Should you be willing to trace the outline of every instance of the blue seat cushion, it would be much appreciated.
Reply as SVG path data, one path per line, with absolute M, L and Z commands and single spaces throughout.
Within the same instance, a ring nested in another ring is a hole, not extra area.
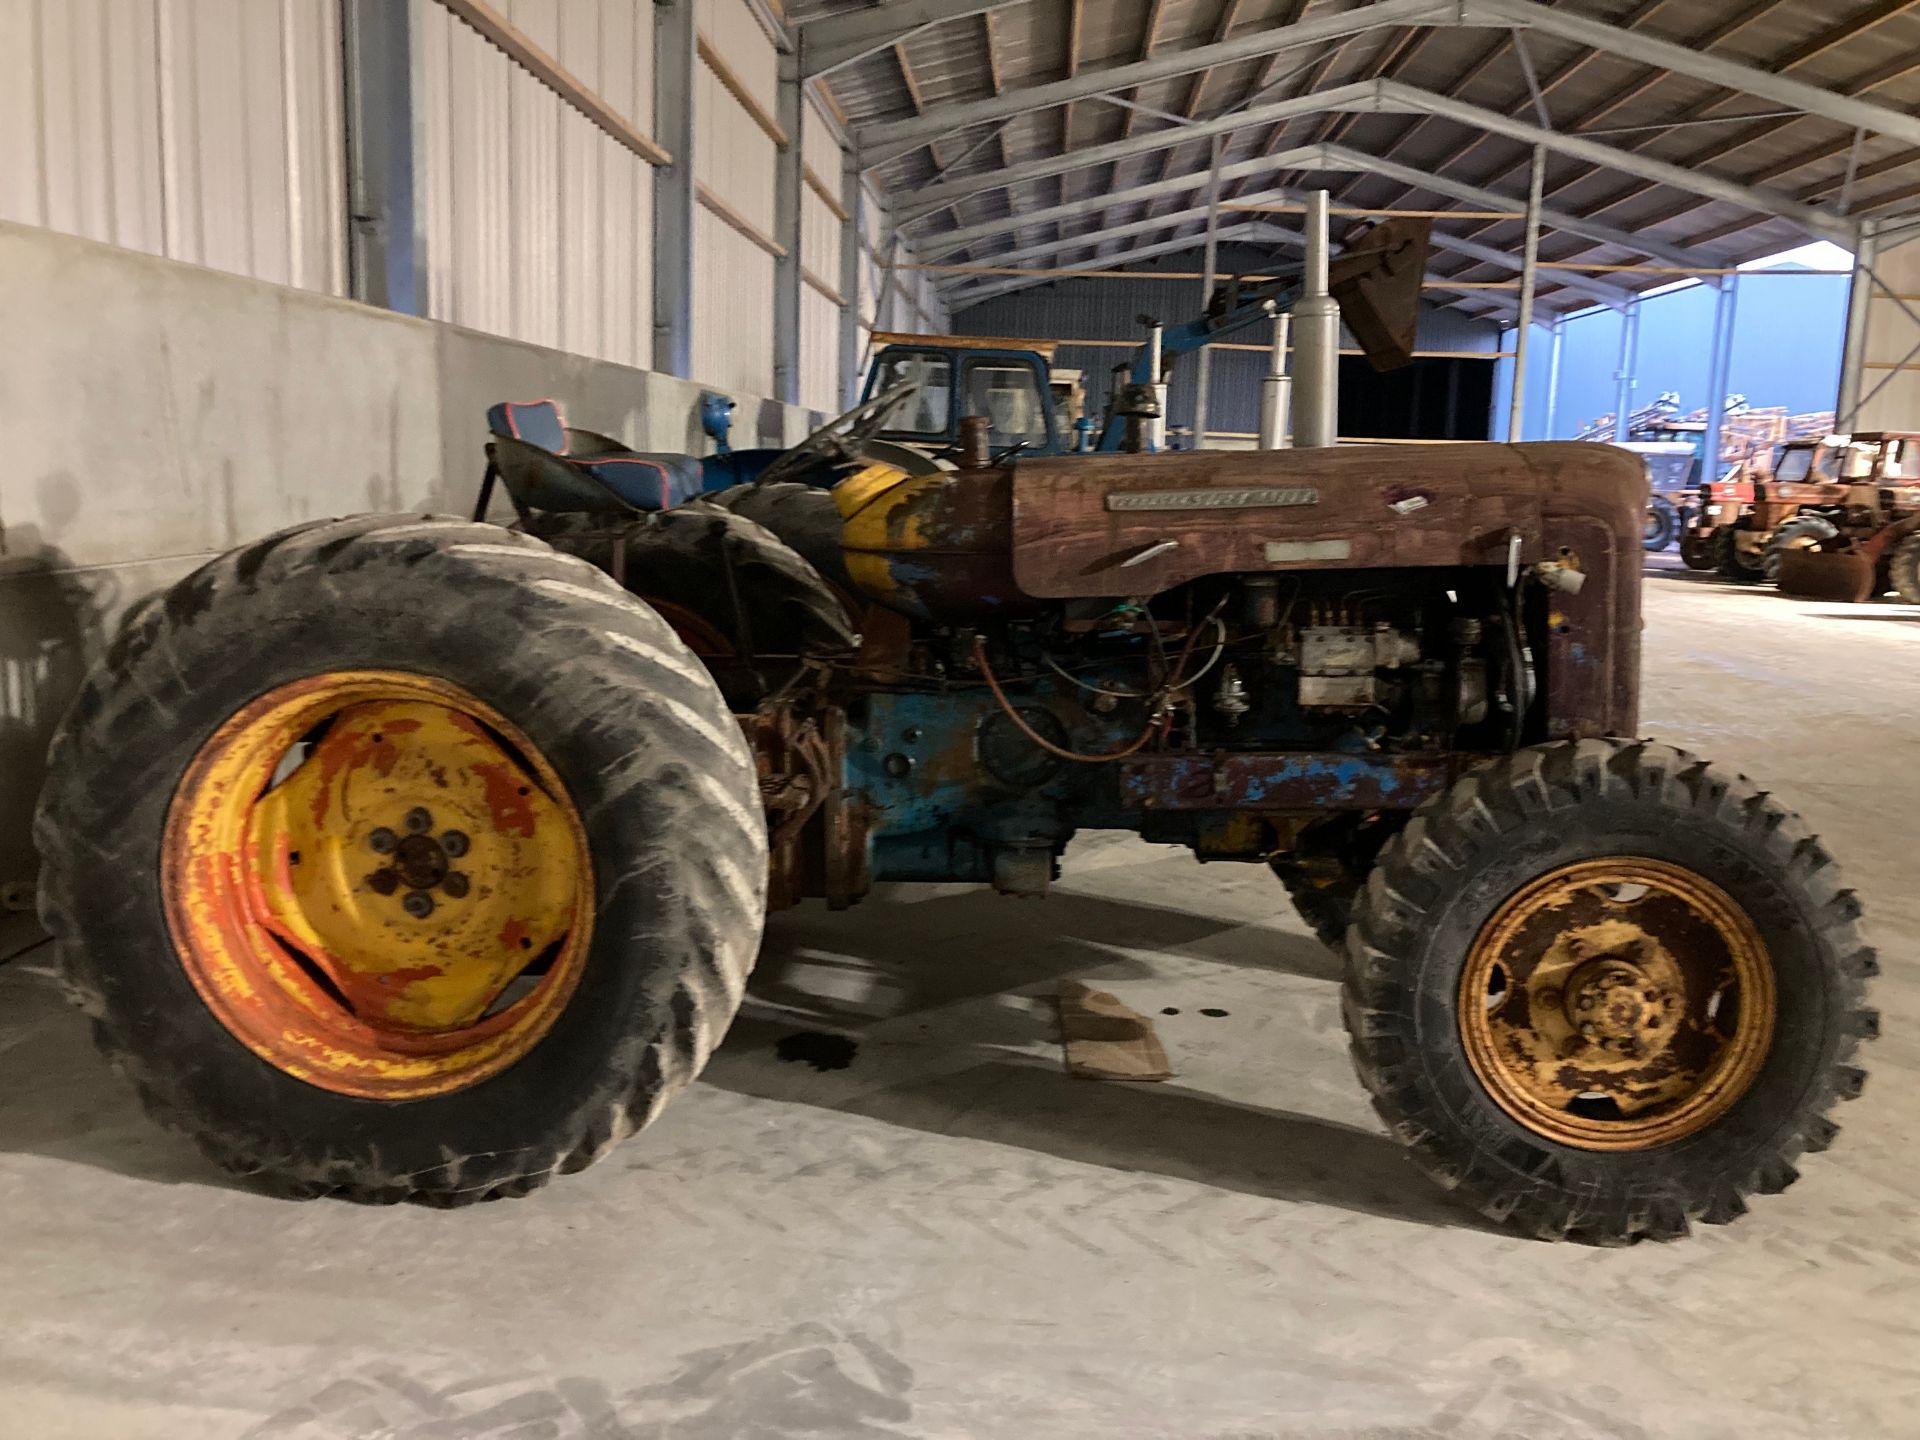
M 488 428 L 496 435 L 519 440 L 558 455 L 565 454 L 567 447 L 566 427 L 559 406 L 550 399 L 531 402 L 500 402 L 487 411 Z
M 689 456 L 622 453 L 602 456 L 571 456 L 566 463 L 595 477 L 630 505 L 646 511 L 667 510 L 703 493 L 704 473 L 700 459 Z

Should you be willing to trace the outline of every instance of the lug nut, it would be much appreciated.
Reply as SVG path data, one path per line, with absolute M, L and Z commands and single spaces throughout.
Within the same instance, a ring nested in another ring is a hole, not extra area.
M 406 913 L 417 919 L 424 919 L 431 915 L 435 907 L 432 897 L 423 891 L 416 890 L 408 893 L 402 902 Z
M 398 875 L 391 869 L 383 868 L 367 876 L 367 884 L 376 893 L 383 896 L 392 895 L 399 887 Z
M 463 872 L 454 871 L 447 874 L 442 883 L 442 890 L 449 898 L 458 899 L 465 897 L 469 891 L 469 879 Z
M 465 855 L 470 847 L 469 837 L 463 832 L 456 830 L 449 830 L 442 835 L 440 843 L 448 857 L 457 859 Z
M 414 834 L 424 833 L 432 827 L 432 817 L 429 811 L 422 807 L 415 807 L 406 814 L 404 821 L 407 830 Z
M 368 837 L 368 844 L 376 854 L 389 854 L 397 847 L 398 839 L 392 830 L 382 827 L 373 831 Z

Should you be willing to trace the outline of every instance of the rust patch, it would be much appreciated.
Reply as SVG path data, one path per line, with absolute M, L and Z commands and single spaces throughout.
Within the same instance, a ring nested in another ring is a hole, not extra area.
M 532 838 L 535 832 L 535 813 L 530 797 L 531 791 L 512 768 L 502 762 L 481 762 L 471 765 L 472 770 L 481 777 L 485 788 L 485 799 L 493 826 L 500 833 Z

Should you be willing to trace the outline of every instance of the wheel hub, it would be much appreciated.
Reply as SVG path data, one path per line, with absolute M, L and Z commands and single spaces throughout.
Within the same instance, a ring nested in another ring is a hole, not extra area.
M 440 839 L 427 835 L 410 835 L 393 849 L 391 864 L 367 877 L 369 884 L 379 893 L 389 893 L 402 886 L 411 890 L 431 891 L 453 876 L 450 858 Z M 465 889 L 463 876 L 460 889 Z
M 1469 1061 L 1492 1097 L 1525 1126 L 1559 1142 L 1595 1149 L 1636 1149 L 1680 1139 L 1709 1123 L 1745 1092 L 1765 1058 L 1773 1026 L 1772 970 L 1752 922 L 1724 892 L 1680 865 L 1626 857 L 1569 866 L 1541 878 L 1508 900 L 1475 938 L 1462 979 L 1459 1019 Z
M 549 1026 L 578 975 L 591 927 L 591 874 L 583 829 L 557 777 L 526 738 L 465 692 L 421 676 L 354 671 L 296 682 L 243 708 L 202 750 L 176 793 L 165 857 L 168 914 L 182 962 L 216 1016 L 261 1056 L 298 1077 L 348 1093 L 391 1097 L 445 1091 L 511 1063 Z
M 1604 958 L 1584 964 L 1570 979 L 1564 1013 L 1568 1024 L 1590 1044 L 1634 1058 L 1665 1047 L 1675 1035 L 1676 996 L 1647 968 L 1614 958 Z M 1650 936 L 1642 943 L 1652 945 Z

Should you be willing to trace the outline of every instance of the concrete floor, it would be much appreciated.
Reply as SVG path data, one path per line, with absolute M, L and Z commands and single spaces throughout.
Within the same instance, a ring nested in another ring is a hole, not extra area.
M 0 1435 L 288 1440 L 745 1440 L 749 1437 L 1192 1437 L 1872 1437 L 1920 1434 L 1920 1192 L 1915 814 L 1920 805 L 1920 610 L 1810 606 L 1668 570 L 1651 581 L 1644 729 L 1759 776 L 1822 830 L 1862 897 L 1887 970 L 1875 993 L 1886 1020 L 1866 1098 L 1844 1110 L 1842 1142 L 1741 1223 L 1673 1245 L 1599 1251 L 1510 1240 L 1451 1207 L 1380 1134 L 1349 1071 L 1336 1013 L 1336 960 L 1308 937 L 1270 879 L 1105 836 L 1077 846 L 1059 895 L 1043 904 L 919 886 L 842 917 L 808 910 L 775 918 L 749 1010 L 698 1088 L 610 1161 L 528 1200 L 449 1213 L 274 1202 L 221 1184 L 183 1140 L 154 1131 L 97 1059 L 34 952 L 0 970 Z M 1178 1078 L 1166 1085 L 1100 1085 L 1063 1078 L 1045 997 L 1063 976 L 1095 979 L 1159 1020 Z M 818 1026 L 858 1037 L 850 1067 L 825 1073 L 775 1058 L 778 1037 Z

